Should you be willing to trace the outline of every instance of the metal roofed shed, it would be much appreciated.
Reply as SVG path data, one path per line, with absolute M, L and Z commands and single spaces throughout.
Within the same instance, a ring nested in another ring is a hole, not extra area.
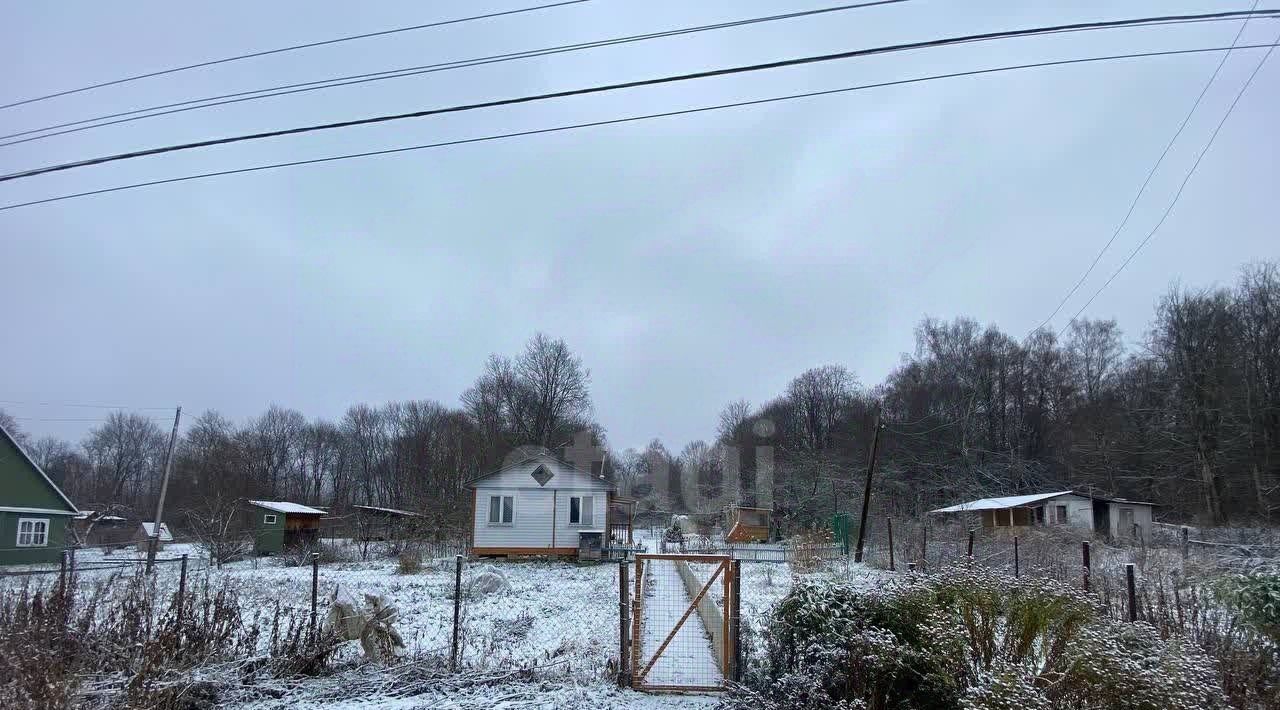
M 387 541 L 412 538 L 426 524 L 425 516 L 416 512 L 392 508 L 367 505 L 352 505 L 355 515 L 357 539 L 363 541 Z
M 320 519 L 328 513 L 322 509 L 287 501 L 273 501 L 249 500 L 248 529 L 252 531 L 254 552 L 260 555 L 278 553 L 288 548 L 313 546 L 319 542 Z
M 1051 526 L 1066 526 L 1090 531 L 1107 538 L 1135 538 L 1148 539 L 1152 522 L 1152 503 L 1112 498 L 1067 490 L 1047 493 L 986 498 L 961 503 L 930 511 L 931 515 L 977 514 L 984 528 L 1017 528 Z

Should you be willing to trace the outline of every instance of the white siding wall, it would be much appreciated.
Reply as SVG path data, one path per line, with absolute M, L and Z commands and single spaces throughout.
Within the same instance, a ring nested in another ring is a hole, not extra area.
M 556 547 L 578 547 L 578 531 L 583 529 L 596 530 L 605 530 L 604 519 L 606 511 L 606 491 L 587 489 L 561 489 L 557 491 L 556 542 Z M 592 507 L 594 513 L 591 525 L 570 525 L 570 506 L 569 497 L 576 496 L 589 495 L 593 496 Z
M 610 488 L 607 483 L 589 475 L 565 467 L 552 459 L 530 461 L 480 480 L 476 485 L 473 546 L 479 548 L 556 548 L 578 547 L 578 530 L 588 526 L 569 525 L 569 497 L 573 495 L 592 495 L 594 517 L 589 529 L 604 529 L 606 509 L 606 497 Z M 495 526 L 488 523 L 489 499 L 495 495 L 511 495 L 515 496 L 513 520 L 511 526 Z M 545 465 L 554 475 L 541 487 L 531 475 L 539 464 Z

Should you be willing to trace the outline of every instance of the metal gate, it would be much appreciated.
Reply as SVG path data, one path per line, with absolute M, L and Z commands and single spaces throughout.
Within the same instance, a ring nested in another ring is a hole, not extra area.
M 631 685 L 637 689 L 653 691 L 711 691 L 724 689 L 727 679 L 733 678 L 736 666 L 737 596 L 735 563 L 726 555 L 639 554 L 636 559 L 634 588 L 631 605 L 630 653 Z

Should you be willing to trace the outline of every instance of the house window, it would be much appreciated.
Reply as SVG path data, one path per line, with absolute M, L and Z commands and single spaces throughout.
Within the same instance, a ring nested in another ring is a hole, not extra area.
M 490 525 L 510 525 L 513 521 L 514 496 L 491 496 L 489 499 L 489 514 L 488 521 Z
M 277 516 L 274 514 L 266 514 L 263 519 L 263 523 L 269 525 L 273 525 L 277 523 Z
M 593 524 L 593 508 L 594 496 L 570 496 L 569 524 L 574 525 L 579 525 L 588 526 Z
M 48 535 L 49 519 L 42 519 L 20 518 L 18 522 L 18 530 L 16 543 L 18 547 L 44 547 L 48 545 Z
M 1055 505 L 1056 513 L 1056 523 L 1061 524 L 1066 524 L 1068 521 L 1068 509 L 1066 505 Z

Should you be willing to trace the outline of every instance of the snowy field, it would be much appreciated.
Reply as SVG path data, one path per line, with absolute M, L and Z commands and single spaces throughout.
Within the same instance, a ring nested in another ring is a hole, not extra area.
M 335 660 L 347 668 L 334 677 L 310 679 L 289 684 L 273 696 L 235 707 L 280 708 L 322 703 L 330 708 L 404 707 L 507 708 L 583 706 L 597 708 L 704 707 L 715 697 L 646 695 L 617 689 L 613 683 L 618 649 L 618 564 L 475 559 L 464 564 L 459 655 L 464 674 L 510 676 L 511 680 L 398 698 L 392 688 L 374 704 L 349 681 L 353 672 L 365 677 L 384 672 L 374 665 L 352 670 L 361 655 L 358 643 L 350 641 Z M 322 622 L 334 597 L 359 600 L 374 594 L 398 611 L 394 625 L 408 646 L 401 663 L 426 656 L 448 657 L 452 636 L 455 559 L 426 560 L 417 573 L 400 574 L 394 559 L 322 564 L 319 569 L 319 615 Z M 209 567 L 196 548 L 175 543 L 159 554 L 162 560 L 189 554 L 187 589 L 237 587 L 245 615 L 268 619 L 277 605 L 303 619 L 310 611 L 312 577 L 311 566 L 286 566 L 285 559 L 273 557 Z M 792 578 L 788 564 L 743 562 L 742 610 L 745 627 L 758 630 L 772 605 L 790 590 Z M 97 584 L 124 585 L 122 577 L 140 568 L 145 555 L 132 550 L 109 553 L 84 549 L 77 554 L 77 587 L 85 597 Z M 696 613 L 674 649 L 702 649 L 688 658 L 667 655 L 654 670 L 655 678 L 676 684 L 686 677 L 720 673 Z M 59 577 L 55 574 L 0 576 L 0 589 L 21 585 L 54 585 Z M 156 589 L 168 595 L 177 587 L 178 564 L 168 561 L 157 566 Z M 834 565 L 822 574 L 862 577 L 872 582 L 883 573 L 865 568 Z M 669 578 L 652 579 L 688 599 L 673 569 Z M 672 619 L 657 619 L 650 632 L 665 637 Z M 722 607 L 722 585 L 717 582 L 709 594 Z M 662 641 L 649 639 L 652 649 Z

